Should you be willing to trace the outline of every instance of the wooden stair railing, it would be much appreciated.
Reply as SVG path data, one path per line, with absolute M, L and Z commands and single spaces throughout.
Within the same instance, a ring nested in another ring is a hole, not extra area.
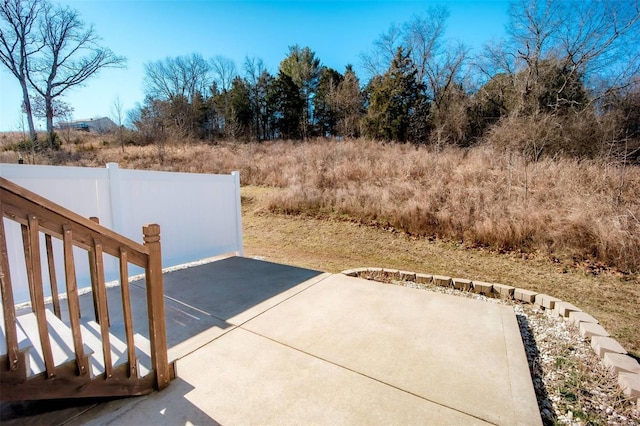
M 0 179 L 0 287 L 4 337 L 0 335 L 0 347 L 4 346 L 0 359 L 0 401 L 17 400 L 138 395 L 165 388 L 175 375 L 174 367 L 168 363 L 164 308 L 160 237 L 160 227 L 155 224 L 143 226 L 144 246 L 98 224 L 95 218 L 87 219 L 1 177 Z M 27 277 L 32 311 L 37 327 L 37 338 L 30 342 L 24 336 L 29 318 L 17 316 L 10 270 L 3 217 L 21 224 Z M 128 274 L 129 263 L 145 269 L 146 293 L 151 364 L 149 374 L 142 376 L 139 370 L 135 344 Z M 125 362 L 115 366 L 112 357 L 118 339 L 110 333 L 110 321 L 104 271 L 104 257 L 105 253 L 119 259 L 122 308 L 126 349 Z M 86 343 L 87 324 L 83 324 L 75 271 L 74 246 L 86 250 L 88 254 L 96 328 L 102 343 L 101 348 L 89 348 Z M 62 327 L 60 299 L 56 277 L 52 239 L 61 240 L 63 249 L 65 286 L 68 306 L 68 324 L 72 342 L 68 342 L 69 359 L 60 364 L 55 361 L 59 355 L 63 331 L 58 332 L 55 327 Z M 49 282 L 51 289 L 53 313 L 46 308 L 43 289 L 42 258 L 40 251 L 40 234 L 44 234 Z M 27 377 L 33 368 L 29 361 L 36 358 L 44 361 L 43 371 L 31 377 Z M 96 364 L 103 364 L 103 369 L 97 377 L 91 377 Z M 100 355 L 98 360 L 88 358 L 95 352 Z M 33 354 L 36 346 L 39 353 Z

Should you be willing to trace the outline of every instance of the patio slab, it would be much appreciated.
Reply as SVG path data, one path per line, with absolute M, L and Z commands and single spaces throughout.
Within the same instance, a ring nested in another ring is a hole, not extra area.
M 107 404 L 90 412 L 94 418 L 88 420 L 82 416 L 70 424 L 102 425 L 107 424 L 151 424 L 188 424 L 214 423 L 221 424 L 414 424 L 427 422 L 439 424 L 487 424 L 481 420 L 410 394 L 383 383 L 288 347 L 240 328 L 237 328 L 178 362 L 179 383 L 138 404 L 128 404 L 117 407 Z M 206 365 L 206 372 L 201 368 Z
M 370 424 L 374 423 L 423 424 L 542 424 L 515 314 L 510 307 L 490 303 L 243 258 L 232 258 L 165 274 L 167 331 L 178 376 L 167 389 L 142 397 L 120 399 L 94 405 L 84 401 L 55 415 L 56 420 L 65 417 L 70 424 L 293 424 Z M 54 417 L 10 418 L 7 424 L 42 423 Z
M 428 400 L 494 424 L 515 424 L 540 417 L 518 325 L 512 307 L 374 282 L 340 275 L 333 275 L 244 325 L 246 329 L 290 347 Z

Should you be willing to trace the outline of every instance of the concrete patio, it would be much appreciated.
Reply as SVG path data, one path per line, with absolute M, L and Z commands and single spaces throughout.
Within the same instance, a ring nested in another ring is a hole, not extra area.
M 165 274 L 165 286 L 169 358 L 176 361 L 177 377 L 166 390 L 146 396 L 98 403 L 94 401 L 67 401 L 37 402 L 16 406 L 3 406 L 2 424 L 251 424 L 380 424 L 542 424 L 515 313 L 507 306 L 428 292 L 244 258 L 234 257 Z M 143 283 L 132 283 L 132 296 L 144 294 Z M 144 321 L 144 312 L 134 313 L 137 321 Z

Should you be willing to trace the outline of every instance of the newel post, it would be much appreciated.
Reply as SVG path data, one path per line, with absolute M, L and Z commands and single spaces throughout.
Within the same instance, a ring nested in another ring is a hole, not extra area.
M 169 384 L 170 376 L 168 361 L 166 331 L 164 304 L 161 249 L 160 240 L 160 226 L 156 224 L 151 224 L 143 226 L 144 244 L 149 250 L 149 257 L 147 267 L 145 271 L 147 298 L 147 307 L 148 311 L 152 364 L 155 372 L 157 385 L 158 389 L 163 389 Z

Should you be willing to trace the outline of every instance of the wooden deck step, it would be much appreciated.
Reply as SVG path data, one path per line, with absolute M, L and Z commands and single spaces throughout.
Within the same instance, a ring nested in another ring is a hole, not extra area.
M 31 348 L 31 343 L 27 337 L 19 324 L 17 324 L 17 330 L 18 347 L 19 351 Z M 8 350 L 6 342 L 6 336 L 4 328 L 4 321 L 0 317 L 0 357 L 7 355 Z M 35 321 L 35 316 L 32 312 L 30 315 L 34 315 L 34 319 Z M 0 313 L 1 316 L 1 310 Z
M 92 348 L 93 352 L 89 359 L 91 374 L 92 378 L 105 372 L 104 363 L 104 358 L 102 346 L 101 333 L 100 325 L 92 320 L 83 320 L 81 324 L 82 339 L 85 344 Z M 127 344 L 112 334 L 110 334 L 111 355 L 112 361 L 114 367 L 127 363 Z
M 17 317 L 17 331 L 19 350 L 29 349 L 28 354 L 27 372 L 28 376 L 36 375 L 44 371 L 45 367 L 37 327 L 37 321 L 34 313 L 30 312 Z M 75 359 L 72 334 L 70 328 L 47 309 L 46 314 L 50 334 L 52 349 L 56 366 L 65 364 Z M 91 379 L 105 372 L 102 346 L 100 326 L 95 321 L 89 320 L 81 322 L 81 330 L 85 353 L 89 358 Z M 135 337 L 138 377 L 143 377 L 151 372 L 150 343 L 146 337 L 136 333 Z M 114 335 L 110 333 L 111 355 L 114 367 L 127 363 L 127 344 Z M 3 321 L 0 321 L 0 356 L 7 355 L 6 338 Z
M 102 348 L 102 344 L 100 339 L 101 333 L 99 324 L 92 320 L 84 320 L 83 318 L 81 325 L 83 341 L 92 348 L 94 352 L 90 357 L 90 362 L 92 378 L 100 374 L 104 373 L 104 360 Z M 136 356 L 138 377 L 144 377 L 151 372 L 150 340 L 137 332 L 134 336 L 134 341 L 136 348 Z M 125 342 L 113 334 L 110 334 L 111 354 L 114 367 L 127 363 L 127 346 Z
M 75 359 L 75 353 L 73 345 L 73 338 L 71 330 L 58 318 L 49 309 L 45 310 L 54 362 L 56 366 L 68 363 Z M 28 366 L 30 369 L 30 375 L 35 375 L 45 371 L 44 361 L 38 331 L 36 317 L 33 313 L 17 316 L 18 327 L 22 329 L 28 340 L 32 349 L 29 351 Z M 85 344 L 84 349 L 85 355 L 89 356 L 93 354 L 92 348 Z

